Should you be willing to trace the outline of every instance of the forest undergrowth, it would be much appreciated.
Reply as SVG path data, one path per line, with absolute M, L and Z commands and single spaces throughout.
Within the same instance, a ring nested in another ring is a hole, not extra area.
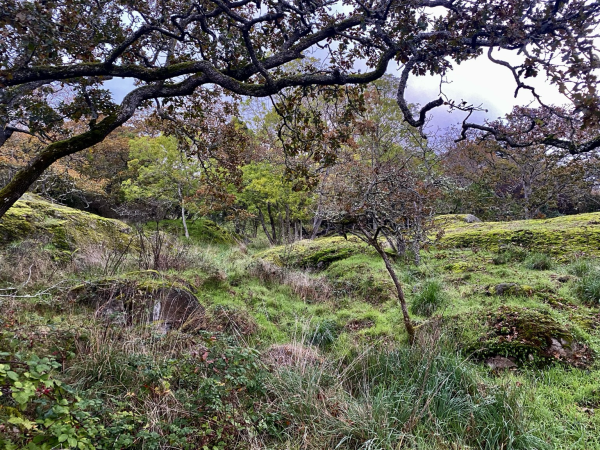
M 250 245 L 206 243 L 199 239 L 149 234 L 145 243 L 121 249 L 91 245 L 58 259 L 52 245 L 34 240 L 15 241 L 2 249 L 0 291 L 0 443 L 7 449 L 93 448 L 272 449 L 467 449 L 589 449 L 600 448 L 600 372 L 595 356 L 600 346 L 599 325 L 600 272 L 596 258 L 582 256 L 571 261 L 510 244 L 492 251 L 478 248 L 432 248 L 422 253 L 419 267 L 401 258 L 393 262 L 403 282 L 418 333 L 416 342 L 410 347 L 402 323 L 402 317 L 381 261 L 368 251 L 342 253 L 321 266 L 299 265 L 295 245 L 272 248 L 278 258 L 262 258 L 268 242 L 259 239 Z M 192 292 L 202 306 L 202 319 L 168 330 L 151 321 L 121 320 L 98 311 L 74 294 L 81 285 L 99 294 L 109 279 L 111 285 L 134 286 L 131 291 L 120 291 L 114 297 L 130 295 L 134 306 L 168 288 Z M 330 249 L 327 237 L 312 244 L 322 258 Z

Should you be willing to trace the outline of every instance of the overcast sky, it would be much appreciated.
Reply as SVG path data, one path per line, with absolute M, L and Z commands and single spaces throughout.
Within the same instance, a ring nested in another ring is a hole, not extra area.
M 475 60 L 464 62 L 448 74 L 447 78 L 450 83 L 442 86 L 444 93 L 450 98 L 459 102 L 464 100 L 476 106 L 480 105 L 489 112 L 477 112 L 468 120 L 481 123 L 486 119 L 495 119 L 502 116 L 511 111 L 514 105 L 527 105 L 534 99 L 529 91 L 521 90 L 517 98 L 513 98 L 516 85 L 511 73 L 507 68 L 494 64 L 483 56 Z M 411 77 L 408 82 L 407 97 L 409 101 L 424 104 L 438 97 L 440 77 Z M 536 88 L 546 104 L 564 105 L 568 102 L 567 98 L 558 92 L 557 88 L 549 84 L 541 74 L 538 78 L 524 80 Z M 459 111 L 449 113 L 444 106 L 432 112 L 433 118 L 432 125 L 444 128 L 448 126 L 462 121 L 466 114 Z M 515 62 L 518 58 L 505 52 L 495 53 L 495 58 L 501 58 Z

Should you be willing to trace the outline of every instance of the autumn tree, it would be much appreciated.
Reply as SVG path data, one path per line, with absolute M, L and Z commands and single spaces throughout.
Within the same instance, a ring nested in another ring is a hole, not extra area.
M 0 217 L 53 162 L 93 146 L 151 103 L 166 111 L 172 105 L 176 114 L 180 100 L 205 89 L 220 89 L 230 95 L 267 97 L 285 89 L 366 84 L 381 77 L 392 62 L 401 65 L 396 98 L 405 120 L 413 127 L 422 127 L 429 111 L 444 105 L 469 112 L 476 108 L 441 95 L 412 112 L 405 98 L 409 77 L 428 74 L 447 76 L 455 64 L 482 56 L 504 67 L 505 73 L 516 81 L 517 91 L 528 90 L 543 104 L 534 88 L 526 84 L 528 77 L 544 76 L 569 97 L 576 109 L 572 120 L 585 126 L 597 120 L 599 104 L 596 91 L 598 58 L 594 36 L 600 15 L 600 2 L 585 0 L 484 0 L 480 1 L 454 0 L 293 1 L 242 0 L 238 1 L 195 0 L 152 2 L 109 0 L 90 2 L 82 0 L 0 0 L 0 147 L 16 134 L 34 134 L 45 143 L 0 190 Z M 600 147 L 600 136 L 581 141 L 547 136 L 542 141 L 576 154 Z M 477 125 L 464 120 L 463 131 L 478 129 L 512 145 L 515 137 L 487 125 Z M 121 85 L 132 87 L 118 104 L 103 83 L 110 78 L 128 80 Z M 288 65 L 318 48 L 326 58 L 324 64 Z M 497 49 L 519 52 L 521 61 L 513 65 L 498 58 Z M 194 98 L 195 110 L 210 111 L 211 104 Z M 83 125 L 79 132 L 68 131 L 72 121 Z
M 598 180 L 596 175 L 598 163 L 593 153 L 572 155 L 564 149 L 542 144 L 513 147 L 504 142 L 491 139 L 484 133 L 477 133 L 462 141 L 450 146 L 443 155 L 445 173 L 452 185 L 447 191 L 445 208 L 449 212 L 469 212 L 488 219 L 510 219 L 539 217 L 553 211 L 580 210 L 585 204 Z M 518 138 L 520 142 L 535 142 L 546 136 L 561 138 L 574 132 L 569 122 L 558 117 L 545 114 L 543 109 L 516 108 L 505 119 L 496 123 L 496 128 Z M 532 117 L 539 123 L 533 130 L 529 122 Z M 563 111 L 563 116 L 569 116 L 568 111 Z M 576 132 L 583 133 L 580 127 Z
M 419 179 L 417 169 L 409 154 L 397 152 L 379 152 L 377 148 L 369 147 L 347 152 L 340 156 L 340 160 L 323 181 L 320 190 L 324 198 L 322 212 L 327 221 L 335 227 L 336 231 L 343 235 L 351 234 L 357 236 L 375 250 L 382 259 L 389 274 L 393 281 L 401 308 L 405 326 L 411 343 L 414 339 L 414 327 L 409 315 L 404 291 L 395 270 L 390 256 L 386 250 L 386 242 L 394 250 L 405 250 L 406 243 L 410 241 L 417 263 L 421 244 L 427 240 L 427 233 L 432 228 L 434 211 L 433 206 L 437 191 L 434 180 L 423 178 Z

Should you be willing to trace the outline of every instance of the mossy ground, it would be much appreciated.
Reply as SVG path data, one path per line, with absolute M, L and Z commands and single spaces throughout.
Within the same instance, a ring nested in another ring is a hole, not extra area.
M 600 316 L 598 308 L 583 303 L 576 293 L 575 287 L 580 277 L 572 274 L 572 268 L 558 257 L 550 270 L 529 270 L 520 255 L 515 262 L 498 258 L 497 246 L 504 245 L 504 241 L 497 241 L 488 247 L 478 244 L 451 246 L 453 238 L 466 230 L 485 236 L 485 228 L 474 230 L 470 227 L 502 227 L 506 231 L 543 228 L 548 235 L 553 227 L 536 223 L 450 225 L 443 246 L 422 252 L 422 263 L 419 267 L 400 261 L 393 263 L 404 285 L 409 306 L 430 280 L 440 280 L 446 300 L 431 318 L 413 316 L 420 334 L 437 327 L 464 365 L 481 376 L 481 390 L 516 392 L 530 431 L 548 444 L 548 448 L 567 449 L 600 449 L 600 363 L 593 356 L 585 367 L 577 367 L 546 353 L 549 336 L 587 345 L 592 356 L 600 354 Z M 179 270 L 137 273 L 140 282 L 177 283 L 187 286 L 207 309 L 208 317 L 213 319 L 211 330 L 235 336 L 245 347 L 262 351 L 274 344 L 298 343 L 319 345 L 318 351 L 325 359 L 349 365 L 367 348 L 384 349 L 407 348 L 407 337 L 403 327 L 401 312 L 383 265 L 377 255 L 357 240 L 336 237 L 310 241 L 250 254 L 234 245 L 197 245 L 188 266 Z M 40 286 L 26 286 L 16 291 L 31 298 L 6 297 L 2 302 L 0 351 L 14 351 L 27 340 L 36 352 L 60 355 L 66 374 L 77 373 L 91 379 L 90 349 L 103 335 L 102 327 L 94 321 L 88 308 L 68 301 L 67 289 L 93 277 L 82 273 L 70 275 L 64 282 L 65 289 L 57 288 L 40 295 Z M 307 273 L 315 289 L 329 294 L 309 298 L 299 295 L 291 283 L 263 279 L 253 274 L 251 267 L 258 257 L 279 265 L 289 281 L 295 273 Z M 486 355 L 501 354 L 519 358 L 519 366 L 516 370 L 494 373 L 481 362 Z M 140 328 L 137 339 L 148 339 L 156 351 L 164 345 L 189 345 L 165 343 L 177 335 L 159 339 Z M 582 252 L 592 255 L 596 247 L 585 247 L 577 238 L 570 249 L 562 254 Z M 589 223 L 596 220 L 594 214 L 574 219 L 562 218 L 561 225 Z M 122 378 L 125 391 L 111 383 L 110 395 L 127 395 L 127 388 L 136 393 Z M 497 296 L 493 288 L 501 284 L 514 285 L 520 288 Z M 107 377 L 94 382 L 97 390 L 108 389 Z M 114 345 L 129 345 L 122 331 Z M 113 276 L 118 280 L 133 276 L 129 270 Z M 419 448 L 446 448 L 442 437 L 440 446 L 425 444 Z M 286 448 L 274 439 L 268 448 Z M 544 364 L 530 364 L 530 353 L 538 363 L 543 357 Z M 115 367 L 102 366 L 104 370 L 117 371 Z M 119 377 L 126 377 L 124 365 Z M 591 270 L 598 266 L 592 258 Z M 543 221 L 558 227 L 557 222 Z M 90 368 L 83 370 L 84 361 Z
M 587 255 L 600 256 L 600 213 L 589 213 L 548 219 L 503 222 L 485 222 L 468 224 L 454 216 L 440 216 L 437 220 L 439 224 L 443 224 L 445 233 L 438 244 L 450 248 L 469 248 L 473 247 L 496 251 L 503 246 L 511 244 L 522 246 L 532 251 L 553 254 L 561 257 L 566 261 L 568 255 Z

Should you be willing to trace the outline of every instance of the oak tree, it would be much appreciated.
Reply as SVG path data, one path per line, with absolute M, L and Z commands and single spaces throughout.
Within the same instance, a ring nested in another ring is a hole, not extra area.
M 0 190 L 0 217 L 53 162 L 83 150 L 103 141 L 111 132 L 128 121 L 139 110 L 155 103 L 164 111 L 184 98 L 205 89 L 220 89 L 230 94 L 265 98 L 287 88 L 366 84 L 383 76 L 391 62 L 401 67 L 396 99 L 406 122 L 415 127 L 422 127 L 429 111 L 444 105 L 469 112 L 477 108 L 441 95 L 412 113 L 405 98 L 409 77 L 431 74 L 443 77 L 462 61 L 484 57 L 505 68 L 507 76 L 515 79 L 517 90 L 530 90 L 542 107 L 555 114 L 527 83 L 529 77 L 544 76 L 568 96 L 576 108 L 573 120 L 585 126 L 598 120 L 597 70 L 599 62 L 594 36 L 600 15 L 600 1 L 583 0 L 235 0 L 165 0 L 161 1 L 113 0 L 0 0 L 0 147 L 16 133 L 29 133 L 40 139 L 41 149 Z M 600 147 L 598 135 L 582 141 L 545 136 L 542 141 L 573 153 L 587 152 Z M 462 131 L 477 129 L 511 145 L 527 145 L 491 125 L 476 125 L 465 120 Z M 129 92 L 117 103 L 103 83 L 110 78 L 128 80 Z M 327 58 L 323 64 L 288 64 L 318 50 Z M 512 64 L 497 57 L 498 48 L 520 53 L 520 63 Z M 81 131 L 73 132 L 72 122 L 82 123 Z M 529 123 L 537 127 L 535 118 Z

